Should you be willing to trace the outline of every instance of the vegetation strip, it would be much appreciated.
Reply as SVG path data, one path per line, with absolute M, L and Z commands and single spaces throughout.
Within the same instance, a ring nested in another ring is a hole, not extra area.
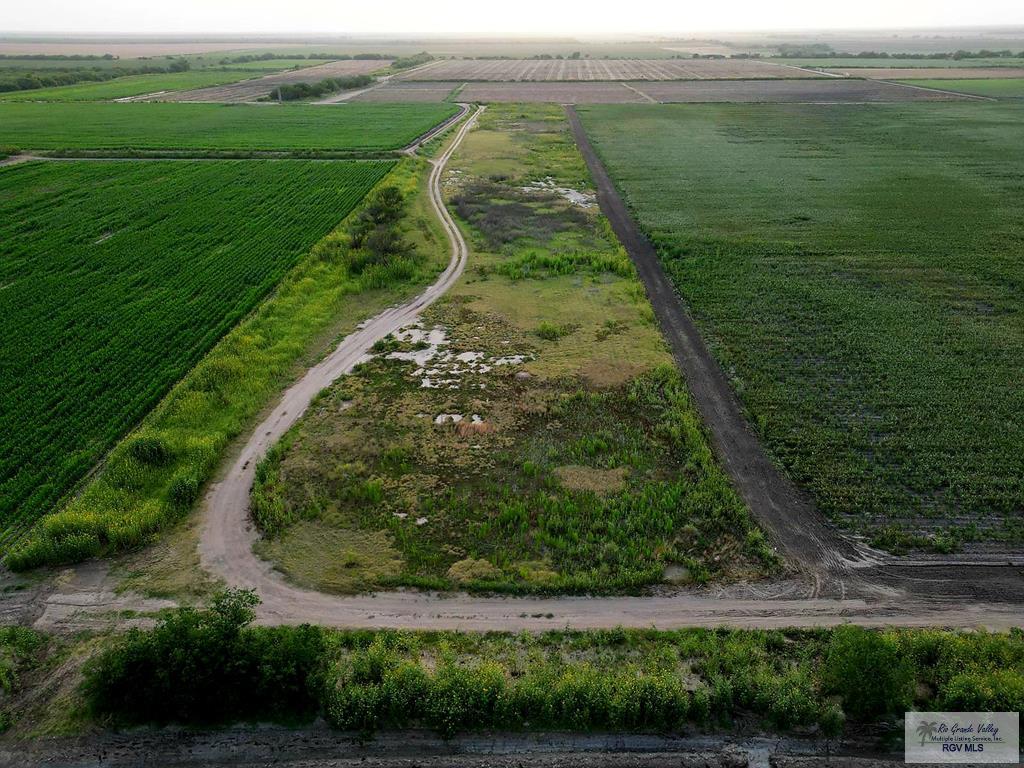
M 541 634 L 341 631 L 310 627 L 251 627 L 255 598 L 249 593 L 224 593 L 206 609 L 180 609 L 163 616 L 152 631 L 131 630 L 123 636 L 59 640 L 23 630 L 0 632 L 0 670 L 7 666 L 6 687 L 15 694 L 32 684 L 44 688 L 56 670 L 51 658 L 81 657 L 83 648 L 100 648 L 81 672 L 75 663 L 62 703 L 37 694 L 33 710 L 7 711 L 5 721 L 19 732 L 30 732 L 42 714 L 57 718 L 61 709 L 77 709 L 91 722 L 112 727 L 145 724 L 214 725 L 253 720 L 304 723 L 322 715 L 332 727 L 369 739 L 376 731 L 426 727 L 447 738 L 472 730 L 663 732 L 770 731 L 840 739 L 869 729 L 881 733 L 895 725 L 906 710 L 1015 711 L 1024 706 L 1024 636 L 1019 630 L 1003 633 L 896 630 L 874 631 L 848 626 L 827 630 L 655 630 L 554 631 Z

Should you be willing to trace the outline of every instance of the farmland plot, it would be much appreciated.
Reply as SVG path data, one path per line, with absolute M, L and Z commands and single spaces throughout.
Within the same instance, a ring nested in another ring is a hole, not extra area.
M 1 101 L 98 101 L 128 98 L 146 94 L 163 93 L 207 86 L 220 85 L 250 79 L 255 73 L 244 71 L 210 69 L 176 73 L 133 75 L 100 82 L 86 82 L 73 85 L 13 92 L 0 95 Z
M 449 60 L 437 62 L 422 69 L 397 76 L 398 80 L 417 81 L 577 81 L 670 80 L 812 78 L 823 76 L 809 71 L 751 60 L 595 59 L 560 60 Z
M 622 192 L 656 245 L 669 274 L 690 307 L 771 452 L 827 513 L 891 548 L 921 546 L 945 549 L 973 539 L 1024 541 L 1024 391 L 1020 376 L 1024 348 L 1019 287 L 1024 277 L 1023 109 L 1009 105 L 799 106 L 795 105 L 587 107 L 579 112 Z
M 1024 98 L 1024 78 L 968 79 L 908 80 L 908 84 L 917 85 L 968 94 L 993 98 Z
M 356 75 L 368 74 L 388 67 L 390 60 L 339 60 L 308 68 L 269 75 L 259 78 L 217 87 L 203 88 L 156 97 L 161 100 L 199 102 L 223 102 L 228 103 L 254 101 L 269 94 L 276 88 L 282 85 L 298 83 L 315 83 L 328 78 L 339 78 Z
M 773 567 L 774 557 L 714 458 L 631 265 L 597 208 L 584 164 L 576 152 L 561 108 L 516 105 L 488 109 L 455 155 L 445 185 L 452 207 L 473 245 L 466 272 L 447 297 L 425 312 L 420 323 L 379 342 L 368 362 L 327 389 L 256 473 L 252 513 L 266 535 L 257 550 L 297 582 L 329 591 L 351 592 L 395 585 L 535 592 L 635 590 L 665 580 L 699 582 L 712 578 L 755 576 Z
M 226 331 L 247 313 L 314 242 L 338 223 L 393 164 L 387 161 L 318 163 L 297 161 L 201 162 L 73 162 L 31 163 L 0 170 L 0 328 L 6 341 L 0 365 L 0 456 L 0 542 L 7 542 L 51 507 Z M 139 460 L 161 462 L 167 457 L 146 454 Z
M 175 153 L 194 151 L 317 151 L 332 152 L 381 151 L 400 148 L 457 112 L 456 106 L 444 104 L 381 104 L 322 107 L 306 105 L 283 105 L 252 106 L 238 105 L 138 103 L 126 104 L 88 103 L 50 104 L 0 103 L 0 148 L 29 150 L 160 151 Z

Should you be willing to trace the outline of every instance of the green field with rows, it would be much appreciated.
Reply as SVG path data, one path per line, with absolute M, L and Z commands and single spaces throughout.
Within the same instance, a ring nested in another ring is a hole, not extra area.
M 166 91 L 176 91 L 227 84 L 255 77 L 260 73 L 249 71 L 216 70 L 212 69 L 173 73 L 133 75 L 100 82 L 86 82 L 73 85 L 13 92 L 0 94 L 0 101 L 94 101 L 111 100 Z
M 997 98 L 1024 98 L 1024 78 L 994 78 L 992 79 L 961 79 L 957 80 L 939 79 L 900 81 L 910 85 L 918 85 L 981 96 Z
M 0 368 L 0 480 L 0 543 L 9 540 L 49 509 L 105 454 L 227 330 L 237 323 L 318 240 L 338 223 L 393 166 L 392 162 L 223 161 L 193 162 L 62 161 L 36 162 L 0 169 L 0 330 L 6 340 Z M 146 454 L 140 462 L 163 460 Z
M 457 106 L 449 104 L 348 104 L 333 106 L 287 105 L 239 105 L 147 103 L 114 104 L 110 103 L 0 103 L 0 150 L 129 150 L 178 152 L 197 151 L 319 151 L 330 152 L 383 151 L 401 148 L 456 112 Z
M 1024 108 L 1014 104 L 919 105 L 581 106 L 583 122 L 640 223 L 655 242 L 665 268 L 690 307 L 771 453 L 832 517 L 872 534 L 876 543 L 896 550 L 913 545 L 945 549 L 973 539 L 1024 540 L 1024 387 L 1022 381 L 1024 296 Z

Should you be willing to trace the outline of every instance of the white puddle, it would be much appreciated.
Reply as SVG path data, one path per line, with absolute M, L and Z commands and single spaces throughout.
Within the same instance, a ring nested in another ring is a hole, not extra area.
M 542 180 L 533 182 L 525 187 L 519 187 L 520 191 L 529 193 L 540 192 L 554 193 L 564 198 L 572 204 L 582 208 L 593 208 L 596 204 L 596 195 L 591 192 L 584 192 L 571 188 L 558 186 L 552 177 L 547 177 Z
M 466 351 L 455 354 L 446 348 L 450 342 L 443 327 L 437 326 L 427 330 L 418 323 L 399 330 L 393 336 L 400 342 L 423 346 L 422 349 L 387 353 L 386 359 L 413 363 L 416 367 L 412 375 L 420 380 L 420 387 L 427 389 L 459 389 L 462 377 L 468 374 L 486 374 L 496 366 L 519 365 L 529 360 L 530 356 L 524 354 L 506 355 L 496 358 L 490 358 L 483 351 Z M 435 418 L 435 423 L 456 422 L 464 417 L 457 414 L 442 414 Z M 485 384 L 478 384 L 481 389 L 485 388 Z

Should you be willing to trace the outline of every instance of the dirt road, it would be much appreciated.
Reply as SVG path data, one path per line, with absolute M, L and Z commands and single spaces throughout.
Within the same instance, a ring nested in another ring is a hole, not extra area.
M 434 161 L 428 182 L 432 205 L 452 244 L 450 263 L 438 280 L 410 302 L 387 310 L 362 324 L 359 330 L 345 338 L 335 350 L 286 391 L 282 399 L 263 423 L 259 425 L 222 481 L 212 486 L 203 503 L 204 522 L 199 550 L 203 565 L 230 585 L 258 588 L 268 612 L 287 613 L 289 605 L 303 594 L 287 585 L 253 554 L 252 546 L 257 534 L 250 521 L 249 496 L 257 463 L 299 418 L 317 394 L 364 359 L 371 345 L 395 331 L 414 322 L 421 311 L 443 295 L 463 272 L 468 252 L 465 241 L 444 205 L 439 182 L 449 159 L 475 121 L 477 113 L 467 120 L 444 153 Z

